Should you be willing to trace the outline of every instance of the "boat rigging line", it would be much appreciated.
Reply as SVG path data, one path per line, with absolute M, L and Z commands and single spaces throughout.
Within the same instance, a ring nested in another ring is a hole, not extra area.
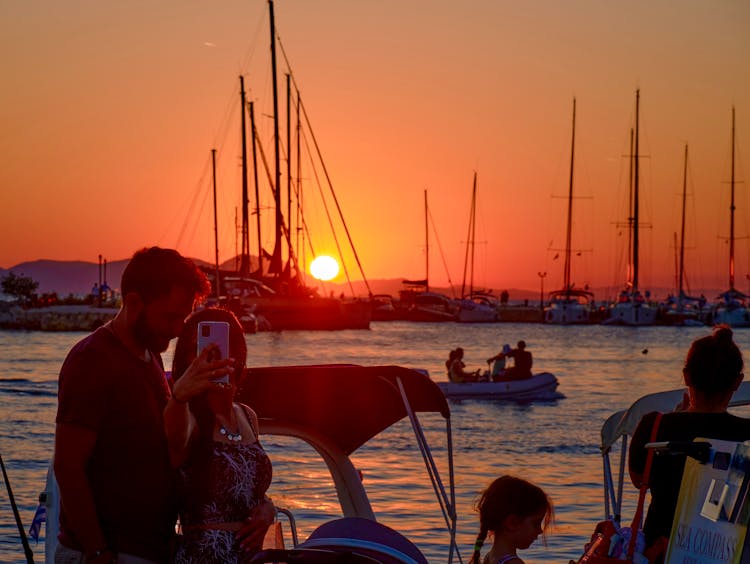
M 339 255 L 342 258 L 341 263 L 348 283 L 353 296 L 354 294 L 354 290 L 346 263 L 343 259 L 343 252 L 337 235 L 333 225 L 333 220 L 330 213 L 329 208 L 324 195 L 323 190 L 318 173 L 313 161 L 312 156 L 309 150 L 309 146 L 307 138 L 303 130 L 302 135 L 311 163 L 312 170 L 315 177 L 316 184 L 319 192 L 328 221 L 332 231 L 332 235 Z M 308 241 L 310 244 L 312 251 L 312 243 L 310 234 L 308 231 Z M 368 291 L 371 296 L 371 292 L 368 285 Z
M 454 299 L 456 297 L 454 285 L 451 279 L 444 253 L 442 246 L 440 242 L 436 225 L 431 213 L 431 211 L 428 207 L 427 214 L 429 218 L 429 221 L 432 226 L 433 230 L 440 254 L 441 258 L 445 271 L 449 286 L 451 290 L 451 294 Z
M 323 157 L 309 118 L 306 108 L 301 98 L 298 95 L 298 102 L 311 136 L 316 153 L 322 167 L 329 188 L 347 237 L 349 244 L 363 280 L 370 296 L 372 296 L 372 291 L 368 281 L 345 219 L 338 199 L 334 190 L 332 181 Z M 289 76 L 296 90 L 299 91 L 292 69 L 280 36 L 277 30 L 276 37 L 283 57 L 289 72 Z

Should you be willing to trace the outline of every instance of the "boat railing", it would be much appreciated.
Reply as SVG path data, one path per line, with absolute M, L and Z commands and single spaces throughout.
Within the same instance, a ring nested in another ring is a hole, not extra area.
M 288 520 L 292 539 L 293 546 L 297 547 L 299 543 L 299 540 L 296 523 L 296 520 L 292 512 L 288 509 L 282 507 L 276 506 L 277 522 L 279 516 L 282 515 Z

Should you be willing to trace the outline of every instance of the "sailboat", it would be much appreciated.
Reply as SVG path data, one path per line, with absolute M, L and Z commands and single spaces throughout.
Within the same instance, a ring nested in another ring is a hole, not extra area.
M 476 215 L 476 197 L 477 173 L 474 174 L 469 224 L 461 296 L 459 307 L 456 318 L 457 322 L 493 322 L 498 321 L 497 303 L 493 296 L 485 292 L 475 291 L 474 286 L 474 262 Z M 469 278 L 468 294 L 466 292 L 466 286 L 467 274 Z
M 569 182 L 566 239 L 564 266 L 563 288 L 550 293 L 550 304 L 545 310 L 545 315 L 544 319 L 546 323 L 567 325 L 589 323 L 591 318 L 591 302 L 594 294 L 584 289 L 576 289 L 571 281 L 571 253 L 572 231 L 573 191 L 575 140 L 576 101 L 574 97 L 573 105 L 571 156 Z
M 609 317 L 601 323 L 610 324 L 636 326 L 653 325 L 656 320 L 658 309 L 647 301 L 648 295 L 644 296 L 639 289 L 639 235 L 640 221 L 639 188 L 639 113 L 640 91 L 636 90 L 635 128 L 635 144 L 630 156 L 632 171 L 632 214 L 629 218 L 629 226 L 631 235 L 630 246 L 630 275 L 625 288 L 618 296 L 617 302 L 609 307 Z
M 260 239 L 260 203 L 258 199 L 258 178 L 256 148 L 260 143 L 255 124 L 252 103 L 247 104 L 243 77 L 240 78 L 242 156 L 242 251 L 237 272 L 207 273 L 220 286 L 218 293 L 225 297 L 233 311 L 240 307 L 266 320 L 272 330 L 313 330 L 368 329 L 371 317 L 371 304 L 365 300 L 318 296 L 317 291 L 306 286 L 291 238 L 291 167 L 290 158 L 288 173 L 289 196 L 286 221 L 282 212 L 279 134 L 278 93 L 276 74 L 276 33 L 274 19 L 273 2 L 269 0 L 272 75 L 274 111 L 274 171 L 267 171 L 274 196 L 274 213 L 275 235 L 273 253 L 267 253 L 262 247 Z M 252 271 L 250 262 L 248 170 L 245 115 L 249 110 L 251 120 L 258 242 L 257 268 Z M 287 83 L 287 106 L 291 106 L 290 83 Z M 285 265 L 282 256 L 284 247 L 288 253 Z M 291 143 L 287 126 L 287 145 Z M 287 125 L 292 119 L 287 115 Z M 356 251 L 352 244 L 352 249 L 356 258 Z
M 713 324 L 725 324 L 735 327 L 745 327 L 750 326 L 750 312 L 746 303 L 748 296 L 739 291 L 735 287 L 735 163 L 735 110 L 733 106 L 732 112 L 731 147 L 731 176 L 730 185 L 731 189 L 730 212 L 729 263 L 729 289 L 719 296 L 722 301 L 715 305 L 713 313 Z
M 400 307 L 404 310 L 403 315 L 404 319 L 411 321 L 429 322 L 434 321 L 456 321 L 457 306 L 455 300 L 441 293 L 430 291 L 429 276 L 429 209 L 426 189 L 424 195 L 425 237 L 425 278 L 420 280 L 402 280 L 406 288 L 400 291 Z
M 685 148 L 682 199 L 681 233 L 680 238 L 677 272 L 677 296 L 668 300 L 663 315 L 663 322 L 669 325 L 690 326 L 701 326 L 705 324 L 699 319 L 700 311 L 704 299 L 691 297 L 685 293 L 684 286 L 685 271 L 684 264 L 685 234 L 685 221 L 687 186 L 688 145 L 686 143 Z

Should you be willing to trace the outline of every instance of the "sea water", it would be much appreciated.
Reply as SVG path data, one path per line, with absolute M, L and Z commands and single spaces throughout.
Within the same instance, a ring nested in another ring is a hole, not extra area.
M 455 466 L 459 545 L 464 562 L 468 560 L 478 526 L 474 504 L 483 487 L 500 474 L 511 473 L 535 482 L 549 494 L 555 505 L 555 525 L 544 544 L 541 539 L 522 554 L 525 561 L 564 561 L 578 557 L 596 522 L 604 517 L 601 456 L 599 450 L 601 424 L 611 413 L 626 407 L 643 394 L 682 387 L 681 371 L 687 349 L 694 339 L 710 333 L 710 328 L 555 326 L 536 324 L 482 324 L 373 322 L 370 330 L 325 332 L 293 332 L 248 334 L 249 366 L 337 363 L 368 365 L 397 365 L 428 370 L 433 380 L 446 380 L 444 361 L 452 348 L 463 346 L 468 369 L 480 368 L 505 345 L 524 339 L 533 355 L 535 371 L 550 371 L 558 377 L 563 398 L 552 401 L 523 403 L 484 401 L 450 402 Z M 53 447 L 58 371 L 69 348 L 86 334 L 0 331 L 0 449 L 24 527 L 28 530 L 46 474 Z M 353 453 L 354 464 L 360 470 L 378 519 L 406 535 L 422 550 L 430 562 L 447 562 L 448 546 L 446 526 L 407 421 L 400 422 Z M 309 446 L 295 440 L 261 436 L 274 464 L 274 478 L 270 493 L 276 504 L 292 510 L 297 518 L 301 540 L 331 515 L 341 515 L 333 486 L 325 467 Z M 25 558 L 5 487 L 0 487 L 0 562 L 25 562 Z M 445 423 L 439 415 L 419 414 L 443 478 L 447 479 Z M 750 347 L 750 331 L 738 330 L 734 336 L 743 351 Z M 44 561 L 43 537 L 33 548 L 36 562 Z M 171 363 L 172 348 L 162 355 L 167 366 Z

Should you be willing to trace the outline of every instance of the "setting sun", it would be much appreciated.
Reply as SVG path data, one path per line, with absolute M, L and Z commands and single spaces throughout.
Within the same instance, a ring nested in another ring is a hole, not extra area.
M 322 281 L 329 281 L 336 277 L 339 272 L 339 266 L 337 261 L 333 257 L 322 255 L 315 258 L 310 265 L 310 271 L 313 277 Z

